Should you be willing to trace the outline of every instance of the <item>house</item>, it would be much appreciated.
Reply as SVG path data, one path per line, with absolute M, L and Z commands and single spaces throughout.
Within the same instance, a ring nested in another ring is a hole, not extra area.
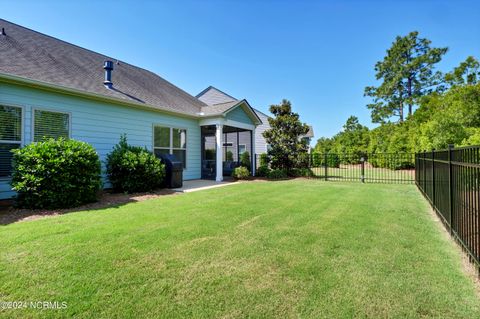
M 233 103 L 238 100 L 230 95 L 213 86 L 210 86 L 195 96 L 203 102 L 208 105 L 214 107 L 217 105 L 221 105 L 225 103 Z M 262 112 L 257 109 L 253 108 L 254 111 L 261 121 L 261 124 L 258 125 L 255 130 L 255 145 L 254 145 L 256 154 L 260 154 L 268 152 L 268 144 L 263 136 L 263 132 L 271 128 L 268 121 L 269 115 Z M 310 140 L 314 138 L 313 127 L 309 125 L 309 130 L 306 135 L 302 137 L 309 146 L 310 144 Z M 236 150 L 236 144 L 228 146 Z M 240 145 L 243 150 L 242 140 Z M 225 152 L 228 150 L 225 148 Z
M 106 156 L 118 142 L 121 135 L 126 133 L 130 144 L 146 147 L 156 154 L 169 153 L 176 155 L 184 164 L 183 176 L 184 180 L 206 178 L 223 180 L 225 152 L 216 152 L 236 141 L 242 141 L 244 148 L 228 154 L 230 162 L 238 161 L 239 152 L 247 151 L 255 155 L 254 139 L 256 127 L 262 123 L 257 114 L 245 99 L 210 105 L 180 89 L 154 73 L 119 60 L 77 46 L 4 20 L 0 20 L 0 200 L 14 195 L 10 185 L 11 171 L 11 150 L 47 137 L 65 137 L 87 142 L 94 146 L 103 164 Z M 105 177 L 105 187 L 110 186 Z

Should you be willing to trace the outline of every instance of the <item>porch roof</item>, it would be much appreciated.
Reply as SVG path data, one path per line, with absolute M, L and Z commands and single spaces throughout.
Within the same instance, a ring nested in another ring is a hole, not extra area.
M 202 107 L 201 111 L 202 117 L 215 117 L 219 116 L 223 117 L 227 117 L 228 113 L 229 113 L 239 108 L 241 108 L 250 119 L 254 125 L 258 125 L 263 124 L 261 120 L 253 109 L 249 104 L 247 100 L 243 99 L 244 100 L 239 100 L 222 103 L 206 106 Z

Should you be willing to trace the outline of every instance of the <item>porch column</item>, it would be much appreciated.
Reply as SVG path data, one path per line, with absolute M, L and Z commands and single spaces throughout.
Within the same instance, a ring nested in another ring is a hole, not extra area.
M 256 152 L 255 147 L 255 140 L 256 142 L 255 135 L 255 126 L 251 132 L 251 150 L 252 168 L 252 176 L 256 176 L 256 164 L 257 166 L 256 160 L 257 160 L 255 152 Z
M 219 182 L 223 181 L 223 148 L 222 141 L 223 129 L 223 125 L 221 124 L 216 124 L 216 181 Z

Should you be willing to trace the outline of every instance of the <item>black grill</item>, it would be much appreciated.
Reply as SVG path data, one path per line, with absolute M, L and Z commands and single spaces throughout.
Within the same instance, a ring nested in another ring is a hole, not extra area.
M 183 186 L 183 163 L 177 159 L 174 155 L 170 154 L 159 154 L 159 157 L 165 165 L 166 172 L 165 185 L 168 188 L 178 188 Z

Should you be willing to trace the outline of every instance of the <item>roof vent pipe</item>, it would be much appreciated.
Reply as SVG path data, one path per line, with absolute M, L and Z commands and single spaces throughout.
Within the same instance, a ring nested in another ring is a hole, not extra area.
M 113 62 L 108 60 L 104 62 L 105 77 L 104 84 L 108 89 L 111 89 L 113 85 L 112 80 Z
M 5 30 L 2 26 L 1 31 L 1 35 L 5 36 L 6 34 Z

